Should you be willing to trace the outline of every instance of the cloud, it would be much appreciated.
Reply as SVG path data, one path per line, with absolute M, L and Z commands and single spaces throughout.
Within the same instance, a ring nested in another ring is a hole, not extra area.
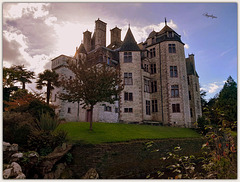
M 184 47 L 185 49 L 189 49 L 189 45 L 187 44 L 185 44 Z
M 217 93 L 218 92 L 222 89 L 225 82 L 226 81 L 219 81 L 221 82 L 217 82 L 209 83 L 200 88 L 200 90 L 203 90 L 212 95 Z
M 233 48 L 231 48 L 227 50 L 222 52 L 220 55 L 221 57 L 233 50 Z
M 43 17 L 49 14 L 49 12 L 46 7 L 50 5 L 47 3 L 4 3 L 3 6 L 3 15 L 5 18 L 12 19 L 18 19 L 25 15 L 27 15 L 32 14 L 35 19 Z

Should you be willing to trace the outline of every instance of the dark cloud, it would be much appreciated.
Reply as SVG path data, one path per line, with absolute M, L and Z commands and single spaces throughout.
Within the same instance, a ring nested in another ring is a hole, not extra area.
M 5 23 L 3 27 L 8 31 L 11 27 L 16 29 L 20 31 L 26 38 L 27 36 L 27 41 L 26 43 L 29 48 L 25 50 L 30 56 L 32 56 L 40 54 L 44 54 L 49 55 L 55 48 L 56 36 L 53 27 L 50 27 L 44 23 L 45 18 L 40 18 L 34 19 L 32 15 L 30 14 L 26 14 L 28 15 L 23 15 L 23 17 L 18 19 L 8 20 Z
M 11 64 L 17 65 L 24 64 L 26 66 L 30 65 L 29 64 L 23 57 L 20 52 L 19 49 L 20 47 L 21 49 L 21 46 L 17 41 L 13 40 L 9 42 L 3 35 L 3 60 L 10 63 Z

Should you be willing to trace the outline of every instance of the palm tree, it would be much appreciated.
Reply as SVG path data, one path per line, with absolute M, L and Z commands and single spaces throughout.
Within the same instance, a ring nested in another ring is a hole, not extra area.
M 36 88 L 40 90 L 41 90 L 43 86 L 47 86 L 47 104 L 49 104 L 51 90 L 55 89 L 54 88 L 53 86 L 59 87 L 59 80 L 58 82 L 59 77 L 58 73 L 57 73 L 54 71 L 49 70 L 45 70 L 43 73 L 39 73 L 38 78 L 36 84 L 37 82 L 37 84 Z
M 13 66 L 11 67 L 14 72 L 16 73 L 17 81 L 22 83 L 22 89 L 26 89 L 25 88 L 26 83 L 31 83 L 33 82 L 29 79 L 33 79 L 35 78 L 34 76 L 34 72 L 26 70 L 24 67 L 24 65 L 19 65 L 17 66 Z

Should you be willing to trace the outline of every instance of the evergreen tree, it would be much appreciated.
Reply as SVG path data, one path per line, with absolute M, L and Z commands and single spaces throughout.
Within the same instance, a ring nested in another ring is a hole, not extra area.
M 220 92 L 217 100 L 216 105 L 223 113 L 225 120 L 232 122 L 237 121 L 237 84 L 233 79 L 231 76 L 229 76 L 223 88 Z

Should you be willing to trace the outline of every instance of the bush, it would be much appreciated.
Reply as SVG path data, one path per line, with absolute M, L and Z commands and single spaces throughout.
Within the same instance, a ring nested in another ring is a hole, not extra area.
M 28 113 L 23 113 L 25 114 L 13 112 L 4 112 L 3 115 L 3 140 L 7 142 L 20 144 L 18 145 L 21 147 L 27 147 L 27 144 L 28 136 L 32 133 L 33 129 L 37 127 L 36 122 L 36 120 Z
M 53 131 L 57 128 L 60 123 L 60 121 L 55 118 L 52 118 L 49 113 L 43 113 L 40 118 L 40 128 L 45 131 Z

